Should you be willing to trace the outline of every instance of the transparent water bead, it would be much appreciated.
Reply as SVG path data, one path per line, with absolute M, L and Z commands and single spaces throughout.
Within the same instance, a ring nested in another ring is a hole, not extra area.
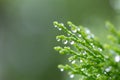
M 63 44 L 67 44 L 68 42 L 68 40 L 62 40 Z
M 72 46 L 75 42 L 74 41 L 70 41 L 70 43 Z
M 115 54 L 115 51 L 111 50 L 109 50 L 110 53 Z
M 102 49 L 100 48 L 97 49 L 100 51 L 102 51 Z
M 88 35 L 89 34 L 91 33 L 89 29 L 86 28 L 85 31 Z
M 94 38 L 96 36 L 93 34 L 91 34 L 92 38 Z
M 81 34 L 79 34 L 78 37 L 81 37 Z
M 80 31 L 80 28 L 77 28 L 77 31 Z
M 93 43 L 90 43 L 90 45 L 94 48 L 95 47 Z
M 64 70 L 65 69 L 61 68 L 60 71 L 63 72 Z
M 67 35 L 70 36 L 69 32 Z
M 86 69 L 82 68 L 81 71 L 84 71 Z
M 92 34 L 90 34 L 86 37 L 89 39 L 93 39 L 94 37 L 94 35 Z
M 103 73 L 106 74 L 106 71 Z
M 87 39 L 91 39 L 92 37 L 93 36 L 89 35 L 88 34 Z
M 93 43 L 91 43 L 89 44 L 93 46 Z
M 101 74 L 97 74 L 97 77 L 101 76 L 99 75 Z
M 61 22 L 61 26 L 64 26 L 63 22 L 62 24 Z
M 75 33 L 77 32 L 77 29 L 72 29 L 72 32 Z
M 74 74 L 70 74 L 70 78 L 74 78 Z
M 83 55 L 86 55 L 87 54 L 85 50 L 83 53 Z
M 112 67 L 110 66 L 104 70 L 107 72 L 109 72 L 110 71 Z
M 71 62 L 73 60 L 70 59 L 67 61 Z
M 53 26 L 56 28 L 57 26 L 58 25 Z
M 110 80 L 113 78 L 109 77 Z
M 57 41 L 59 42 L 61 39 L 60 38 L 56 38 Z
M 115 62 L 120 62 L 120 56 L 115 56 Z
M 71 31 L 68 31 L 67 35 L 70 36 L 71 35 Z
M 109 57 L 110 56 L 106 56 L 104 57 L 108 59 Z
M 82 61 L 84 60 L 80 60 L 80 63 L 84 62 Z
M 75 64 L 76 61 L 74 60 L 70 63 Z
M 63 28 L 59 28 L 57 29 L 61 31 L 62 29 Z

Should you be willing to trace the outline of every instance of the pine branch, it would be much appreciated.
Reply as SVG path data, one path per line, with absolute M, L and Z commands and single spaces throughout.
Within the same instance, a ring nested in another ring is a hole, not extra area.
M 109 40 L 108 40 L 107 44 L 101 44 L 99 40 L 92 34 L 88 28 L 85 28 L 81 26 L 77 26 L 70 22 L 67 23 L 69 27 L 65 27 L 63 23 L 59 23 L 55 21 L 54 24 L 55 27 L 59 29 L 58 30 L 62 31 L 66 33 L 65 35 L 60 35 L 56 36 L 56 40 L 59 42 L 61 40 L 64 45 L 64 47 L 58 46 L 53 48 L 57 51 L 59 51 L 59 53 L 63 55 L 67 55 L 69 63 L 68 63 L 64 65 L 58 65 L 58 69 L 59 67 L 61 71 L 62 71 L 66 70 L 70 76 L 70 78 L 74 78 L 77 75 L 83 76 L 78 79 L 81 80 L 116 80 L 120 80 L 120 44 L 120 32 L 116 30 L 112 24 L 108 22 L 106 24 L 107 27 L 110 32 L 110 35 L 108 36 Z

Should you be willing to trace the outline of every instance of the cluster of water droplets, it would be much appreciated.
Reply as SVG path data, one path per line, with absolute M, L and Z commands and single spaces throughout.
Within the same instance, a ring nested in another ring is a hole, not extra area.
M 57 37 L 56 40 L 58 41 L 62 41 L 63 44 L 68 44 L 68 43 L 72 45 L 76 44 L 75 43 L 75 41 L 73 40 L 61 39 Z M 81 29 L 76 26 L 74 27 L 75 26 L 71 27 L 71 31 L 69 32 L 73 31 L 72 32 L 74 35 L 76 32 L 76 34 L 80 39 L 82 36 L 82 35 L 77 33 L 77 32 L 81 30 Z M 95 35 L 91 34 L 90 30 L 86 28 L 85 31 L 85 32 L 87 35 L 87 39 L 90 39 L 95 37 L 93 36 Z M 104 74 L 105 74 L 111 70 L 112 68 L 110 65 L 109 67 L 105 69 Z M 120 62 L 120 56 L 115 56 L 115 62 Z M 70 64 L 74 64 L 77 63 L 76 60 L 68 60 L 72 63 Z M 93 47 L 91 48 L 96 48 L 96 47 L 94 43 L 90 43 L 90 45 Z M 56 25 L 54 26 L 57 28 L 59 29 L 57 30 L 62 30 L 62 27 L 60 27 Z M 70 74 L 69 76 L 70 78 L 74 78 L 75 75 L 74 74 Z M 86 70 L 86 68 L 82 68 L 81 71 L 85 72 Z M 86 55 L 88 53 L 85 51 L 83 51 L 83 55 Z M 101 48 L 97 48 L 97 50 L 102 51 L 102 49 Z M 78 61 L 81 63 L 84 61 L 81 59 Z M 60 71 L 63 72 L 64 70 L 64 68 L 61 68 Z M 100 75 L 101 74 L 97 74 L 96 77 L 99 77 Z M 67 33 L 69 37 L 71 34 L 71 33 Z M 61 26 L 63 26 L 65 25 L 61 23 Z
M 62 39 L 62 43 L 64 44 L 68 44 L 69 42 L 70 45 L 74 45 L 75 43 L 76 42 L 72 40 Z M 56 38 L 56 39 L 58 42 L 61 41 L 61 38 L 57 37 Z
M 60 26 L 54 25 L 54 27 L 61 31 L 62 29 Z M 62 26 L 65 26 L 63 25 L 65 24 L 61 23 Z
M 93 39 L 95 37 L 94 34 L 93 35 L 87 27 L 85 30 L 85 32 L 87 35 L 87 39 Z
M 99 47 L 97 47 L 92 43 L 89 44 L 93 47 L 92 48 L 101 52 L 103 51 L 103 49 Z
M 92 47 L 93 49 L 95 47 L 93 43 L 90 43 L 90 44 Z

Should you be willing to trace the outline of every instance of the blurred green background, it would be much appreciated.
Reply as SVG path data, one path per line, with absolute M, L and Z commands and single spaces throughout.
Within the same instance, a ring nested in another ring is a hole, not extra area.
M 57 67 L 58 64 L 66 62 L 65 61 L 65 57 L 60 55 L 52 49 L 55 46 L 59 44 L 55 41 L 55 36 L 60 33 L 53 26 L 52 22 L 55 21 L 66 23 L 67 21 L 71 21 L 75 24 L 78 25 L 82 25 L 91 29 L 91 31 L 101 38 L 104 42 L 105 32 L 106 34 L 105 25 L 105 21 L 108 20 L 112 22 L 115 26 L 119 27 L 120 15 L 119 16 L 120 10 L 120 0 L 0 0 L 0 80 L 65 80 L 68 76 L 65 74 L 61 73 Z

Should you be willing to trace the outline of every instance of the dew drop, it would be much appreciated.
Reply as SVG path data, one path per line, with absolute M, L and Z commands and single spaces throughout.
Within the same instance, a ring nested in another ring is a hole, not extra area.
M 86 55 L 86 51 L 85 52 L 84 50 L 83 55 Z
M 81 71 L 84 71 L 86 69 L 82 68 Z
M 108 59 L 109 57 L 110 56 L 106 56 L 104 57 Z
M 84 60 L 80 60 L 80 63 L 84 62 L 82 61 Z
M 112 50 L 109 50 L 110 53 L 114 54 L 116 53 Z
M 107 72 L 109 72 L 110 71 L 112 67 L 110 66 L 104 70 Z
M 93 43 L 91 43 L 89 44 L 93 46 Z
M 94 38 L 95 37 L 94 34 L 91 34 L 91 38 Z
M 67 44 L 69 42 L 66 40 L 61 41 L 64 43 L 62 44 Z
M 76 61 L 74 60 L 70 63 L 75 64 Z
M 67 35 L 70 36 L 71 35 L 71 31 L 68 31 Z
M 72 74 L 71 73 L 70 78 L 74 78 L 74 74 Z
M 61 26 L 64 26 L 63 22 L 62 24 L 61 22 Z
M 70 36 L 69 32 L 67 35 Z
M 109 77 L 110 80 L 113 78 Z
M 97 77 L 101 76 L 99 75 L 101 74 L 97 74 Z
M 63 28 L 59 28 L 57 29 L 61 31 L 62 29 Z
M 84 31 L 88 34 L 90 34 L 90 30 L 88 29 L 87 29 Z
M 102 51 L 102 49 L 100 48 L 97 49 L 100 51 Z
M 69 63 L 70 62 L 73 60 L 69 59 Z
M 94 48 L 95 47 L 93 43 L 90 43 L 90 45 Z
M 77 28 L 78 31 L 80 31 L 80 28 Z
M 120 56 L 115 56 L 115 62 L 120 62 Z
M 106 72 L 103 73 L 106 74 Z
M 65 69 L 61 68 L 60 71 L 63 72 L 64 70 Z
M 71 41 L 70 44 L 73 45 L 74 43 L 74 41 Z
M 56 38 L 57 41 L 59 42 L 61 39 L 60 38 Z
M 91 39 L 92 38 L 90 34 L 89 36 L 88 34 L 87 39 Z
M 58 25 L 53 26 L 56 28 L 57 26 Z
M 80 33 L 78 36 L 79 37 L 81 37 Z
M 78 31 L 75 29 L 73 29 L 72 32 L 75 33 Z

